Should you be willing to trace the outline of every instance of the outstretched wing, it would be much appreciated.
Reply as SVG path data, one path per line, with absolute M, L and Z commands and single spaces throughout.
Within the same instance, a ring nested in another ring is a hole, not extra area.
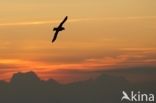
M 52 40 L 52 44 L 57 38 L 57 36 L 59 31 L 56 31 Z
M 62 26 L 68 18 L 68 17 L 67 15 L 61 23 L 60 23 L 59 27 L 63 27 Z

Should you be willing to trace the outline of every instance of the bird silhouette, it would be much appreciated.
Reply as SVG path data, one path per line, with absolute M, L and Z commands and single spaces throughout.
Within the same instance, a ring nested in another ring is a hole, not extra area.
M 64 29 L 63 25 L 66 21 L 68 18 L 68 16 L 66 16 L 62 22 L 61 22 L 59 26 L 54 28 L 53 31 L 55 31 L 53 39 L 52 38 L 52 43 L 55 42 L 55 41 L 57 38 L 59 32 L 63 30 L 65 30 L 65 27 Z
M 131 101 L 129 97 L 125 91 L 122 92 L 123 96 L 121 99 L 121 101 L 124 99 Z

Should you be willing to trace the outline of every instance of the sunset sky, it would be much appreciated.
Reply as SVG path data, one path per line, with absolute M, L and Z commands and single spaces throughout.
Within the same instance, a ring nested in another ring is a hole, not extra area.
M 1 0 L 0 3 L 0 80 L 9 80 L 13 73 L 20 72 L 34 71 L 43 79 L 54 78 L 64 82 L 67 81 L 78 80 L 93 77 L 97 75 L 95 71 L 100 71 L 127 67 L 150 66 L 156 66 L 156 0 L 76 0 L 78 1 L 70 0 Z M 51 40 L 54 33 L 52 28 L 59 24 L 65 16 L 69 17 L 68 21 L 64 24 L 66 30 L 60 33 L 56 42 L 52 45 Z

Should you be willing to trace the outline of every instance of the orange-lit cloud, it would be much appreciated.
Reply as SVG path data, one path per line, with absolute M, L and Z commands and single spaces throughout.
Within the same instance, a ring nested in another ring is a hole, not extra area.
M 142 19 L 140 20 L 147 19 L 156 19 L 156 16 L 136 16 L 132 17 L 112 17 L 98 18 L 82 18 L 72 19 L 72 18 L 67 21 L 70 22 L 78 22 L 93 21 L 98 21 L 113 20 L 137 20 Z M 58 23 L 61 21 L 59 20 L 41 20 L 37 21 L 33 21 L 21 22 L 11 22 L 7 23 L 9 22 L 4 23 L 0 23 L 0 26 L 23 26 L 32 25 L 36 25 L 51 24 Z
M 32 25 L 38 25 L 45 24 L 56 23 L 60 21 L 33 21 L 31 22 L 19 22 L 5 23 L 1 23 L 0 26 L 19 26 Z
M 46 20 L 41 20 L 43 21 L 34 21 L 20 22 L 16 22 L 4 23 L 0 23 L 0 26 L 22 26 L 33 25 L 37 25 L 50 24 L 58 23 L 61 21 L 59 20 L 48 20 L 50 21 Z M 85 21 L 96 20 L 94 19 L 89 19 L 91 18 L 87 19 L 88 18 L 84 19 L 71 19 L 67 22 L 74 22 Z
M 150 65 L 154 65 L 156 64 L 156 60 L 154 56 L 155 55 L 154 48 L 148 49 L 144 48 L 140 49 L 140 52 L 133 52 L 138 50 L 134 48 L 125 48 L 121 50 L 125 51 L 121 53 L 123 53 L 123 54 L 116 56 L 109 56 L 98 58 L 91 58 L 85 59 L 80 62 L 66 63 L 54 63 L 52 64 L 48 62 L 42 61 L 25 60 L 19 59 L 0 59 L 0 71 L 1 73 L 0 78 L 2 79 L 9 80 L 12 74 L 16 72 L 20 72 L 35 71 L 42 79 L 55 78 L 63 81 L 64 76 L 68 77 L 69 76 L 74 76 L 72 73 L 72 75 L 68 73 L 66 75 L 65 71 L 64 74 L 56 71 L 63 70 L 78 70 L 83 72 L 90 71 L 106 70 L 111 69 L 118 68 L 122 67 L 122 68 L 126 67 L 137 66 Z M 74 75 L 79 76 L 74 78 L 76 78 L 80 77 L 81 72 L 79 75 Z M 150 55 L 152 51 L 154 52 L 152 53 L 154 54 Z M 89 78 L 89 75 L 87 75 L 87 78 Z M 95 75 L 98 75 L 96 74 L 92 73 Z M 68 81 L 67 77 L 66 80 Z M 148 54 L 147 52 L 148 50 Z
M 143 52 L 147 52 L 145 51 L 149 52 L 152 51 L 150 52 L 155 52 L 156 50 L 156 48 L 123 48 L 120 50 L 133 52 L 137 51 L 140 52 L 138 51 Z

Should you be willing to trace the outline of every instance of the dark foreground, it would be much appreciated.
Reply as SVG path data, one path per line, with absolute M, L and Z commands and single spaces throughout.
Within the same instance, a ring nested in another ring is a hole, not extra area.
M 0 103 L 133 103 L 126 100 L 125 100 L 121 102 L 121 97 L 123 96 L 122 92 L 123 90 L 127 92 L 128 93 L 131 91 L 137 92 L 138 91 L 145 93 L 152 93 L 156 94 L 156 81 L 143 83 L 134 84 L 129 82 L 125 79 L 122 77 L 120 77 L 105 75 L 104 74 L 94 80 L 89 80 L 81 82 L 74 83 L 66 85 L 59 84 L 59 83 L 54 80 L 43 81 L 38 78 L 36 74 L 32 72 L 29 72 L 24 74 L 22 73 L 18 73 L 14 75 L 9 83 L 3 82 L 5 81 L 0 81 Z M 146 103 L 144 102 L 138 102 L 141 103 Z M 147 102 L 150 103 L 155 103 L 153 102 Z

